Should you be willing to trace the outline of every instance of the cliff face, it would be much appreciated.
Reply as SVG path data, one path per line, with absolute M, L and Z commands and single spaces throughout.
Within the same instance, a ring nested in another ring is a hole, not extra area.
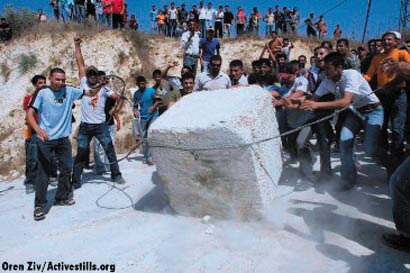
M 25 114 L 22 108 L 23 97 L 32 90 L 30 79 L 36 74 L 42 74 L 47 76 L 50 69 L 57 66 L 62 68 L 66 71 L 68 84 L 77 85 L 79 81 L 77 68 L 74 56 L 74 46 L 73 39 L 76 34 L 72 31 L 63 33 L 43 34 L 35 34 L 16 39 L 7 44 L 0 44 L 0 177 L 0 181 L 17 176 L 24 170 L 24 162 L 25 158 L 23 132 Z M 131 96 L 131 89 L 135 87 L 134 76 L 142 72 L 149 79 L 154 68 L 164 69 L 169 61 L 179 60 L 179 65 L 168 73 L 178 75 L 182 64 L 182 53 L 178 40 L 173 40 L 142 35 L 132 36 L 107 30 L 91 35 L 82 36 L 83 41 L 82 48 L 86 65 L 93 65 L 110 74 L 115 74 L 126 80 L 128 95 Z M 245 39 L 234 41 L 221 41 L 221 53 L 223 60 L 222 70 L 226 71 L 230 60 L 241 58 L 249 68 L 251 61 L 258 58 L 263 46 L 266 41 Z M 123 128 L 118 132 L 116 148 L 119 153 L 125 152 L 131 146 L 131 108 L 126 103 L 122 110 Z M 295 48 L 292 52 L 291 58 L 295 58 L 301 54 L 311 56 L 309 45 L 300 41 L 295 41 Z M 74 111 L 77 121 L 73 128 L 78 125 L 79 117 L 80 102 L 76 102 L 77 106 Z

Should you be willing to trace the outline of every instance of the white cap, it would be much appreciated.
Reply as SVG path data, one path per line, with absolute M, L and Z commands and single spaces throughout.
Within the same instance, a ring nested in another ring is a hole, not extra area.
M 384 35 L 387 34 L 392 34 L 394 35 L 396 39 L 401 40 L 402 37 L 400 33 L 396 31 L 387 31 L 388 32 L 384 33 Z

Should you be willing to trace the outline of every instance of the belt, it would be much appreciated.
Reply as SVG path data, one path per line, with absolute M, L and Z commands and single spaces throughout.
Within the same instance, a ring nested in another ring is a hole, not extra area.
M 198 58 L 200 57 L 197 55 L 185 54 L 185 57 Z
M 381 104 L 380 102 L 377 103 L 369 104 L 365 106 L 358 108 L 357 109 L 361 114 L 368 113 L 373 111 L 377 109 Z

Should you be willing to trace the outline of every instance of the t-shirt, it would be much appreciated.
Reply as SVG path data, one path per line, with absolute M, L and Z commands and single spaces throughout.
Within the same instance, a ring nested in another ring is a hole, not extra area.
M 177 18 L 177 11 L 175 7 L 174 9 L 170 9 L 169 12 L 169 19 L 174 20 L 178 19 Z
M 188 41 L 188 40 L 190 36 L 190 31 L 187 31 L 183 33 L 181 37 L 181 46 L 183 49 L 185 54 L 193 55 L 194 56 L 198 56 L 199 54 L 200 34 L 199 32 L 195 32 L 194 36 L 192 37 L 190 41 Z
M 384 73 L 383 64 L 385 60 L 390 59 L 397 62 L 402 61 L 410 63 L 410 55 L 407 51 L 396 49 L 394 49 L 388 53 L 382 53 L 374 56 L 372 60 L 369 68 L 367 72 L 364 76 L 367 81 L 371 80 L 374 74 L 377 74 L 378 87 L 383 88 L 385 84 L 396 78 L 396 73 L 389 77 Z M 400 87 L 404 87 L 405 83 L 403 80 Z
M 227 89 L 231 87 L 231 82 L 229 76 L 223 72 L 221 72 L 215 77 L 214 77 L 208 72 L 202 72 L 196 77 L 195 81 L 194 90 L 197 91 L 208 91 L 222 89 Z
M 92 97 L 88 96 L 83 96 L 82 100 L 81 109 L 81 122 L 85 123 L 94 124 L 100 124 L 106 121 L 105 111 L 104 110 L 107 98 L 108 98 L 114 93 L 108 86 L 104 86 L 97 94 Z M 86 90 L 91 89 L 87 83 L 86 77 L 83 77 L 80 83 L 82 88 Z
M 267 25 L 273 25 L 275 21 L 275 17 L 273 13 L 267 13 L 264 18 L 264 22 L 265 21 Z
M 349 54 L 349 55 L 345 57 L 344 69 L 354 69 L 360 72 L 360 66 L 361 68 L 360 60 L 357 56 L 353 54 Z
M 54 91 L 47 87 L 39 90 L 37 95 L 31 104 L 31 107 L 37 110 L 39 119 L 39 126 L 48 133 L 49 140 L 53 140 L 67 137 L 71 134 L 72 128 L 72 105 L 74 101 L 81 98 L 84 94 L 84 90 L 67 86 L 58 91 Z
M 207 10 L 204 6 L 203 8 L 199 8 L 199 20 L 206 20 L 207 18 Z
M 349 92 L 355 94 L 353 99 L 353 103 L 356 108 L 359 108 L 370 104 L 379 103 L 379 99 L 377 97 L 372 91 L 371 87 L 361 74 L 357 71 L 352 69 L 347 69 L 349 70 L 344 70 L 342 75 L 341 80 L 336 83 L 331 80 L 326 78 L 319 86 L 315 93 L 319 97 L 330 93 L 334 95 L 336 99 L 340 99 L 344 97 L 344 92 Z
M 202 50 L 202 58 L 204 61 L 209 62 L 211 57 L 216 54 L 216 49 L 220 48 L 219 40 L 216 38 L 215 38 L 210 41 L 206 38 L 201 38 L 199 45 L 199 46 Z
M 140 115 L 140 117 L 144 119 L 148 119 L 154 116 L 158 115 L 157 111 L 151 114 L 148 113 L 148 109 L 154 105 L 154 98 L 156 94 L 156 92 L 153 88 L 149 87 L 144 90 L 145 91 L 136 90 L 134 93 L 133 98 L 133 102 L 134 106 L 138 106 Z
M 23 102 L 23 109 L 26 113 L 28 109 L 31 103 L 31 102 L 33 95 L 34 94 L 28 94 L 24 97 Z M 34 116 L 36 122 L 38 123 L 38 115 L 37 112 Z
M 103 0 L 103 4 L 104 12 L 105 14 L 109 14 L 111 13 L 112 1 L 110 0 Z
M 226 12 L 225 10 L 224 15 L 224 23 L 227 24 L 232 24 L 232 22 L 234 18 L 233 13 L 229 11 L 230 12 Z
M 124 0 L 112 0 L 112 13 L 115 14 L 120 14 L 123 9 L 124 5 Z
M 313 118 L 313 112 L 308 112 L 301 109 L 286 108 L 287 118 L 287 123 L 291 128 L 295 128 L 303 125 Z M 290 96 L 293 92 L 300 91 L 304 92 L 306 95 L 308 92 L 308 81 L 305 77 L 301 76 L 295 79 L 294 83 L 290 89 L 289 89 L 288 93 L 283 96 L 286 97 Z
M 216 17 L 215 21 L 218 22 L 222 22 L 224 18 L 224 12 L 222 11 L 218 11 L 217 10 Z
M 151 10 L 149 14 L 149 17 L 151 22 L 155 22 L 157 21 L 157 17 L 158 11 L 156 10 Z

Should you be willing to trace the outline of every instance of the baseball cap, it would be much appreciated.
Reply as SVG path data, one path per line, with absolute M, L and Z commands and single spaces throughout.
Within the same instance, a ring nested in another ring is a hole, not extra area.
M 387 34 L 392 34 L 394 35 L 396 39 L 401 40 L 402 37 L 400 33 L 396 31 L 387 31 L 388 32 L 384 33 L 384 35 Z
M 208 31 L 215 31 L 214 27 L 213 26 L 209 26 L 207 30 Z
M 86 72 L 87 76 L 89 74 L 95 74 L 97 75 L 99 71 L 95 66 L 89 66 L 90 67 L 87 67 Z

